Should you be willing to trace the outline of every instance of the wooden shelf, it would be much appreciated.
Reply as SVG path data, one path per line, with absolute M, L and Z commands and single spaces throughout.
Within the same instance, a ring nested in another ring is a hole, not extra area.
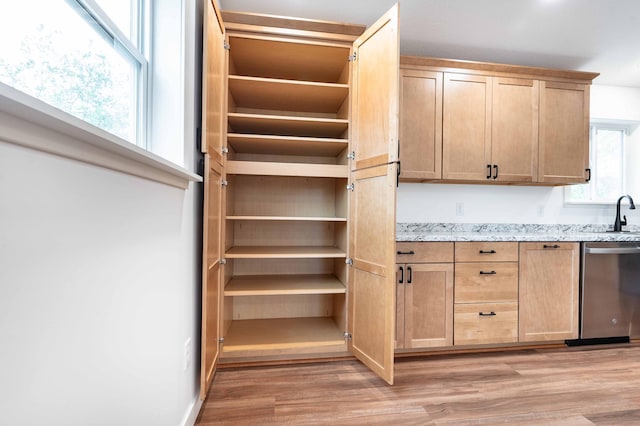
M 334 275 L 261 275 L 259 276 L 237 276 L 232 278 L 225 288 L 224 293 L 225 296 L 256 296 L 279 295 L 325 294 L 342 294 L 346 293 L 346 289 L 343 283 L 338 280 Z
M 237 161 L 231 160 L 226 162 L 226 171 L 227 175 L 248 175 L 271 176 L 287 176 L 310 177 L 343 178 L 348 178 L 348 165 L 317 164 L 307 163 L 291 163 L 269 162 L 245 161 Z
M 336 114 L 349 95 L 349 86 L 345 84 L 322 83 L 239 76 L 229 75 L 228 80 L 228 88 L 237 108 L 245 108 L 305 112 Z
M 284 155 L 323 156 L 336 156 L 348 147 L 348 139 L 324 138 L 302 137 L 250 134 L 228 133 L 227 138 L 228 144 L 232 146 L 236 152 L 241 153 Z
M 298 116 L 281 115 L 261 114 L 237 113 L 230 112 L 228 115 L 229 124 L 233 133 L 259 134 L 289 136 L 308 137 L 340 138 L 344 136 L 348 129 L 349 122 L 345 119 L 322 118 Z
M 261 221 L 299 221 L 322 222 L 345 222 L 348 220 L 343 217 L 312 217 L 298 216 L 294 217 L 290 216 L 267 216 L 235 215 L 233 216 L 226 216 L 226 220 L 232 220 Z
M 224 338 L 223 352 L 229 352 L 238 351 L 301 348 L 340 345 L 345 343 L 343 335 L 344 330 L 339 330 L 332 318 L 295 318 L 273 319 L 243 320 L 234 320 Z
M 264 77 L 325 82 L 333 83 L 338 82 L 347 66 L 350 52 L 350 46 L 332 46 L 325 43 L 321 44 L 302 43 L 230 36 L 229 41 L 231 48 L 229 56 L 235 66 L 236 74 L 259 77 Z
M 346 258 L 346 253 L 342 250 L 336 247 L 316 246 L 233 246 L 225 252 L 225 257 L 231 259 L 235 258 L 240 259 L 267 259 L 271 258 L 275 259 L 300 258 Z

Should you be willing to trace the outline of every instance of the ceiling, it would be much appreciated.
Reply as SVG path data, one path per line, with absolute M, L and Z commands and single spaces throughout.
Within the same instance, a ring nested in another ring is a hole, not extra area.
M 593 83 L 605 85 L 640 87 L 640 1 L 636 0 L 402 0 L 400 6 L 401 54 L 426 56 L 598 72 L 602 74 Z M 254 0 L 219 0 L 223 10 L 241 11 L 370 25 L 393 5 L 396 0 L 280 0 L 276 1 Z

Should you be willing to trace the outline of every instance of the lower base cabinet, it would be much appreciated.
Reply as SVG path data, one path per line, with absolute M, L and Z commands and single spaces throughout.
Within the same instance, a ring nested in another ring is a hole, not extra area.
M 520 243 L 519 294 L 519 308 L 520 312 L 519 327 L 520 342 L 557 341 L 578 338 L 579 328 L 579 272 L 580 254 L 579 243 L 553 242 L 545 243 Z
M 550 242 L 465 242 L 449 243 L 422 242 L 418 243 L 397 243 L 397 290 L 396 349 L 410 349 L 463 346 L 561 341 L 578 337 L 579 269 L 580 256 L 579 243 Z
M 396 349 L 430 348 L 451 346 L 453 342 L 453 287 L 454 283 L 453 264 L 453 243 L 413 243 L 410 249 L 402 250 L 403 245 L 398 242 L 398 260 L 408 260 L 413 259 L 416 263 L 403 263 L 397 265 Z

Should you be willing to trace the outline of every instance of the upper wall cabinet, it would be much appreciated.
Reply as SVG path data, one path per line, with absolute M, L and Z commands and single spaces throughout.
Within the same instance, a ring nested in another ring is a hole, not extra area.
M 585 84 L 562 83 L 542 81 L 540 92 L 540 132 L 539 181 L 554 183 L 583 183 L 590 178 L 589 163 L 589 85 Z
M 413 57 L 401 57 L 401 118 L 400 157 L 402 165 L 401 181 L 432 181 L 441 179 L 450 182 L 509 183 L 559 185 L 588 181 L 588 147 L 589 85 L 598 74 L 495 64 Z

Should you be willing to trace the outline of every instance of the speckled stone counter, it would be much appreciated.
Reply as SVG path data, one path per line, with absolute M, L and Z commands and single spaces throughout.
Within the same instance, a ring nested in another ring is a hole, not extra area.
M 398 223 L 396 229 L 396 241 L 408 242 L 413 241 L 574 241 L 578 242 L 589 241 L 640 241 L 640 227 L 632 226 L 624 229 L 629 232 L 616 233 L 606 232 L 611 226 L 606 224 L 596 225 L 552 225 L 530 224 L 464 224 L 442 223 Z

